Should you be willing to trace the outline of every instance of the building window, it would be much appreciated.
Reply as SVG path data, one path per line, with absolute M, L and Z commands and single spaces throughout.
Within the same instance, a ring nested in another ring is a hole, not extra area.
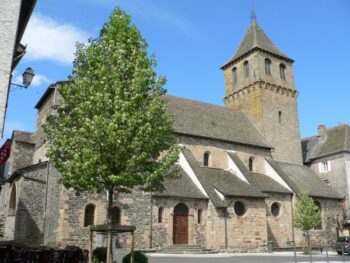
M 16 186 L 17 185 L 13 184 L 11 192 L 10 200 L 9 204 L 9 208 L 8 215 L 10 216 L 14 216 L 16 211 Z
M 331 161 L 323 161 L 325 162 L 320 162 L 319 165 L 319 172 L 322 173 L 326 173 L 331 171 Z
M 158 223 L 162 223 L 163 221 L 163 209 L 164 211 L 163 207 L 160 207 L 158 210 Z
M 266 60 L 265 58 L 265 69 L 266 75 L 271 75 L 271 60 L 267 58 Z
M 282 111 L 278 111 L 278 120 L 281 125 L 282 122 Z
M 209 162 L 210 154 L 209 152 L 205 152 L 203 156 L 203 166 L 207 166 L 205 167 L 209 166 Z
M 280 64 L 280 77 L 282 80 L 286 80 L 285 69 L 286 71 L 286 66 L 284 64 Z
M 234 210 L 237 216 L 243 216 L 245 214 L 246 210 L 245 205 L 242 203 L 244 202 L 238 201 L 234 204 Z
M 197 223 L 200 224 L 201 224 L 202 218 L 202 209 L 199 209 L 198 212 Z
M 237 69 L 235 66 L 232 70 L 232 72 L 233 84 L 237 84 Z
M 95 206 L 95 205 L 92 204 L 88 204 L 85 208 L 84 223 L 84 227 L 92 225 L 94 225 Z
M 117 207 L 113 207 L 112 210 L 112 224 L 115 225 L 120 225 L 121 223 L 121 212 L 119 208 Z
M 321 213 L 322 209 L 321 211 L 321 206 L 320 202 L 319 202 L 315 200 L 314 203 L 316 205 L 320 212 Z M 322 218 L 321 216 L 321 220 L 319 225 L 314 228 L 316 229 L 322 229 Z
M 250 157 L 248 161 L 248 167 L 249 171 L 253 171 L 254 159 L 254 157 Z
M 271 206 L 271 213 L 274 217 L 278 217 L 280 213 L 280 204 L 278 202 L 274 202 Z
M 248 61 L 245 61 L 244 63 L 244 67 L 245 77 L 248 77 L 249 75 L 249 65 Z

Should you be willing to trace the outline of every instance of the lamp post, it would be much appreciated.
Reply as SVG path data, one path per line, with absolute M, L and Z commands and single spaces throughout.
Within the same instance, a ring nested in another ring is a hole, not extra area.
M 11 82 L 11 85 L 14 85 L 19 87 L 26 88 L 30 85 L 35 75 L 33 69 L 29 67 L 30 68 L 28 68 L 24 71 L 22 75 L 23 81 L 23 85 L 14 83 Z

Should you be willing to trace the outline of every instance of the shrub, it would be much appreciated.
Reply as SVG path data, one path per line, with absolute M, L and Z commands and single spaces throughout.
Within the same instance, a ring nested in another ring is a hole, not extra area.
M 148 263 L 148 259 L 147 256 L 145 256 L 142 252 L 138 251 L 134 251 L 134 262 L 137 263 Z M 131 261 L 131 253 L 128 254 L 123 258 L 122 263 L 130 263 Z
M 106 262 L 107 252 L 107 248 L 105 247 L 96 247 L 93 251 L 93 258 L 96 259 L 101 262 Z

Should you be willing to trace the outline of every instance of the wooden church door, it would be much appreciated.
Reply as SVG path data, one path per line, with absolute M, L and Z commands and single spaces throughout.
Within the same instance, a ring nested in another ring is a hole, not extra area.
M 175 208 L 174 210 L 173 229 L 173 240 L 174 244 L 188 244 L 188 217 L 189 211 L 186 205 L 182 204 L 178 204 Z

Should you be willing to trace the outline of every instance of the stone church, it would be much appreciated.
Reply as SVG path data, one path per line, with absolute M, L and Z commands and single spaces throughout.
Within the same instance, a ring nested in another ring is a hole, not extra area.
M 180 179 L 165 182 L 165 191 L 158 193 L 146 193 L 136 190 L 131 194 L 116 194 L 113 212 L 113 224 L 136 225 L 135 240 L 137 249 L 161 249 L 175 244 L 196 245 L 217 251 L 266 251 L 267 241 L 273 241 L 274 246 L 280 248 L 290 247 L 294 239 L 297 247 L 305 246 L 305 240 L 301 232 L 291 226 L 296 195 L 302 191 L 307 191 L 321 210 L 322 223 L 312 231 L 313 244 L 319 244 L 327 239 L 332 240 L 339 234 L 339 223 L 343 213 L 344 194 L 336 192 L 311 169 L 303 164 L 297 107 L 297 91 L 295 87 L 293 73 L 293 60 L 279 50 L 261 29 L 256 20 L 252 20 L 249 28 L 236 52 L 221 68 L 224 74 L 225 86 L 224 107 L 173 96 L 164 96 L 168 111 L 175 116 L 173 131 L 178 143 L 185 146 L 176 165 L 182 175 Z M 61 103 L 59 89 L 63 82 L 58 82 L 49 86 L 35 107 L 38 111 L 35 133 L 13 131 L 11 155 L 6 165 L 6 184 L 2 186 L 0 205 L 1 234 L 4 239 L 33 244 L 43 244 L 55 247 L 70 245 L 88 246 L 89 225 L 106 223 L 106 195 L 86 194 L 78 196 L 70 189 L 66 189 L 58 182 L 60 175 L 50 163 L 45 154 L 46 150 L 42 125 L 54 107 Z M 115 246 L 124 247 L 130 246 L 130 237 L 126 234 L 119 234 L 114 241 Z

